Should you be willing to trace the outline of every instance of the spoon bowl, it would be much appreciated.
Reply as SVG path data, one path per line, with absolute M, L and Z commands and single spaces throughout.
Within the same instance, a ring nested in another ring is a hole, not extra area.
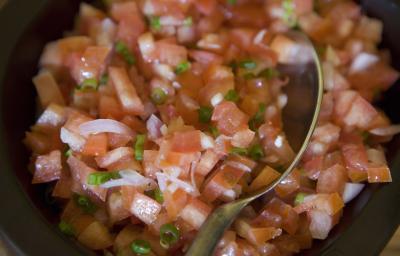
M 296 31 L 291 31 L 286 34 L 287 37 L 296 42 L 297 48 L 292 53 L 288 53 L 289 57 L 279 64 L 277 68 L 280 73 L 289 78 L 289 83 L 282 89 L 287 96 L 287 103 L 282 113 L 283 129 L 289 142 L 296 154 L 281 176 L 273 182 L 262 188 L 237 200 L 223 205 L 214 210 L 209 216 L 199 231 L 195 239 L 186 254 L 188 256 L 203 256 L 212 255 L 220 239 L 225 231 L 232 223 L 243 208 L 256 199 L 270 192 L 284 179 L 289 175 L 298 163 L 306 149 L 316 125 L 318 119 L 323 93 L 323 81 L 321 65 L 317 54 L 310 40 L 303 33 Z

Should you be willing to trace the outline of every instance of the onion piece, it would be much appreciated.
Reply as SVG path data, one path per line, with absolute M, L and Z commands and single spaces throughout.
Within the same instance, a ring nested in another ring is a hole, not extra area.
M 155 140 L 161 137 L 162 137 L 161 127 L 164 125 L 162 121 L 156 116 L 153 114 L 152 114 L 146 123 L 146 127 L 148 131 L 148 135 L 149 139 L 154 141 Z
M 369 132 L 374 135 L 379 136 L 392 136 L 397 134 L 400 133 L 400 125 L 392 125 L 385 127 L 381 127 L 370 130 Z
M 120 173 L 121 179 L 111 180 L 101 185 L 101 187 L 106 188 L 110 188 L 118 186 L 125 186 L 123 185 L 132 186 L 138 186 L 143 187 L 146 189 L 144 190 L 149 190 L 153 189 L 157 187 L 157 185 L 154 180 L 145 177 L 138 173 L 137 171 L 133 170 L 123 170 L 118 172 Z
M 365 186 L 365 184 L 357 183 L 346 183 L 345 186 L 343 194 L 343 199 L 344 203 L 347 203 L 354 199 L 362 190 Z
M 66 128 L 62 127 L 60 131 L 60 138 L 62 142 L 69 145 L 69 146 L 73 151 L 80 152 L 83 148 L 86 142 L 85 138 L 82 137 L 82 136 L 71 131 Z
M 167 186 L 166 185 L 168 180 L 172 185 L 173 185 L 182 189 L 188 193 L 193 195 L 194 196 L 198 196 L 198 193 L 197 188 L 193 187 L 190 183 L 183 181 L 177 178 L 167 174 L 159 172 L 160 173 L 156 173 L 156 175 L 160 188 L 161 191 L 163 191 L 162 186 L 165 190 Z M 163 185 L 160 184 L 163 183 Z
M 120 122 L 110 119 L 96 119 L 98 120 L 89 121 L 82 124 L 79 127 L 80 134 L 85 137 L 87 137 L 91 134 L 104 133 L 113 133 L 130 136 L 130 137 L 134 137 L 135 136 L 135 132 L 131 130 L 128 126 Z

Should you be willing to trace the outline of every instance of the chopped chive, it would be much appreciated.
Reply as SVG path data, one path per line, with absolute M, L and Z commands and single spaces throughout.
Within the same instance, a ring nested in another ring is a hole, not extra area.
M 271 68 L 267 68 L 260 72 L 258 76 L 263 77 L 267 79 L 271 79 L 279 76 L 280 75 L 279 71 L 278 71 L 275 69 Z
M 250 80 L 256 78 L 256 77 L 257 76 L 252 73 L 247 73 L 243 75 L 243 78 L 246 80 Z
M 227 0 L 227 3 L 231 5 L 235 5 L 237 2 L 237 0 Z
M 71 225 L 66 222 L 62 220 L 58 225 L 59 230 L 64 234 L 69 236 L 73 236 L 75 233 L 74 229 Z
M 132 52 L 130 51 L 126 45 L 126 44 L 121 41 L 118 41 L 115 46 L 115 51 L 124 58 L 125 61 L 130 65 L 134 65 L 136 61 L 134 56 Z
M 154 104 L 159 105 L 161 105 L 165 103 L 167 99 L 167 95 L 164 90 L 158 87 L 153 89 L 151 93 L 151 98 Z
M 144 147 L 146 136 L 142 134 L 138 134 L 140 135 L 137 135 L 136 140 L 134 147 L 135 153 L 135 159 L 139 161 L 142 161 L 143 159 Z
M 183 25 L 186 26 L 192 26 L 193 22 L 193 20 L 191 16 L 188 17 L 184 19 L 186 20 L 183 21 Z
M 225 96 L 224 99 L 228 101 L 237 102 L 239 99 L 239 94 L 234 90 L 229 90 Z
M 65 153 L 65 155 L 67 158 L 71 156 L 72 156 L 73 151 L 71 150 L 73 149 L 68 149 Z
M 150 253 L 151 249 L 150 244 L 148 241 L 140 239 L 135 239 L 131 244 L 131 249 L 135 254 L 140 255 L 145 255 Z
M 248 70 L 255 69 L 257 66 L 256 62 L 255 62 L 252 60 L 244 60 L 240 62 L 239 63 L 239 67 L 243 68 Z
M 256 161 L 260 160 L 263 156 L 264 158 L 264 153 L 263 149 L 260 144 L 256 144 L 252 146 L 251 146 L 248 153 L 249 157 Z
M 211 107 L 205 106 L 201 106 L 198 110 L 198 114 L 200 123 L 204 123 L 206 124 L 210 122 L 212 117 L 213 109 Z
M 96 79 L 92 78 L 88 79 L 85 79 L 82 83 L 78 85 L 77 89 L 80 90 L 97 90 L 98 88 L 98 83 Z
M 288 26 L 292 28 L 296 26 L 297 24 L 297 20 L 295 14 L 295 6 L 293 2 L 293 0 L 284 0 L 282 3 L 282 7 L 284 11 L 283 16 L 283 20 Z
M 303 203 L 304 201 L 305 196 L 307 196 L 307 194 L 301 192 L 297 194 L 294 201 L 295 206 L 296 206 Z
M 150 26 L 152 29 L 157 31 L 161 29 L 161 26 L 160 17 L 156 16 L 154 16 L 150 18 Z
M 90 185 L 100 185 L 110 180 L 120 178 L 120 176 L 118 172 L 107 172 L 103 171 L 105 172 L 96 172 L 89 174 L 88 178 L 87 179 L 87 183 Z
M 154 191 L 154 198 L 158 203 L 162 204 L 164 201 L 164 199 L 162 191 L 158 188 L 157 187 Z
M 248 123 L 251 130 L 256 131 L 258 126 L 262 124 L 264 120 L 264 114 L 266 109 L 266 105 L 264 103 L 260 103 L 259 106 L 259 108 L 256 114 L 250 119 L 249 123 Z
M 97 211 L 97 206 L 87 197 L 83 195 L 81 195 L 75 194 L 73 197 L 75 204 L 85 212 L 85 213 L 92 214 Z
M 230 149 L 230 153 L 233 154 L 243 155 L 244 156 L 248 154 L 248 150 L 244 148 L 237 147 L 233 147 Z
M 100 85 L 106 85 L 108 83 L 109 77 L 107 74 L 103 74 L 100 79 L 99 84 Z
M 214 126 L 210 126 L 209 129 L 210 132 L 214 138 L 218 137 L 220 134 L 219 129 Z
M 175 71 L 176 74 L 179 75 L 185 72 L 190 69 L 190 62 L 186 61 L 182 62 L 176 66 Z
M 171 247 L 171 245 L 175 244 L 179 240 L 180 236 L 180 232 L 177 228 L 176 226 L 171 223 L 167 223 L 169 224 L 165 224 L 160 227 L 160 244 L 163 248 L 167 249 Z

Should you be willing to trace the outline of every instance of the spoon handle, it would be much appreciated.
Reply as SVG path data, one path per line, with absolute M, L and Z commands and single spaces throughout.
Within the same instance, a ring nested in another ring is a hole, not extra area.
M 227 228 L 231 225 L 235 218 L 240 212 L 248 203 L 248 199 L 243 199 L 235 202 L 220 206 L 213 212 L 202 226 L 197 235 L 191 246 L 185 255 L 188 256 L 206 256 L 213 255 L 215 249 L 217 244 Z

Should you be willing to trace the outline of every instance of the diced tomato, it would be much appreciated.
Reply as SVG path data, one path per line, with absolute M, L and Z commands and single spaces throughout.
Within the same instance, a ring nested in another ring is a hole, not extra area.
M 132 159 L 134 155 L 134 153 L 133 148 L 129 147 L 121 147 L 116 149 L 115 149 L 106 153 L 106 154 L 99 156 L 95 158 L 97 163 L 99 167 L 104 168 L 109 168 L 119 162 L 121 162 Z
M 37 121 L 35 126 L 41 130 L 42 131 L 50 131 L 60 127 L 62 125 L 63 125 L 66 120 L 66 111 L 64 107 L 56 104 L 50 104 L 46 109 L 40 116 Z
M 86 141 L 86 143 L 82 151 L 82 154 L 91 156 L 95 156 L 104 155 L 107 151 L 107 142 L 108 138 L 106 134 L 102 133 L 98 134 L 96 134 L 90 135 Z
M 292 255 L 298 253 L 300 250 L 300 246 L 297 240 L 293 236 L 286 234 L 284 234 L 270 242 L 277 247 L 281 255 Z
M 213 13 L 213 12 L 217 7 L 217 1 L 215 0 L 196 0 L 198 1 L 194 1 L 194 3 L 196 7 L 199 12 L 205 15 L 209 15 Z
M 144 32 L 146 27 L 145 23 L 137 6 L 136 2 L 130 1 L 129 2 L 113 3 L 111 9 L 111 16 L 119 22 L 117 33 L 117 38 L 124 41 L 131 50 L 135 44 L 138 37 Z
M 172 192 L 168 190 L 164 191 L 163 195 L 164 197 L 165 206 L 168 216 L 171 221 L 175 221 L 178 216 L 181 212 L 187 203 L 188 198 L 188 194 L 182 189 L 178 188 L 178 189 L 173 192 Z
M 122 194 L 119 192 L 115 191 L 108 196 L 107 201 L 107 211 L 110 218 L 110 222 L 113 223 L 120 221 L 127 218 L 131 215 L 130 211 L 129 211 L 124 207 Z
M 218 162 L 220 160 L 220 156 L 213 151 L 214 150 L 208 149 L 210 150 L 205 151 L 201 157 L 199 162 L 197 165 L 195 170 L 196 174 L 198 174 L 202 176 L 206 176 L 214 167 Z
M 77 238 L 78 241 L 89 248 L 93 250 L 98 250 L 105 249 L 109 247 L 113 244 L 113 238 L 110 233 L 106 226 L 98 221 L 94 221 L 81 232 Z
M 345 169 L 343 166 L 336 164 L 328 169 L 321 172 L 318 179 L 316 190 L 319 193 L 332 193 L 336 192 L 340 194 L 342 194 L 344 189 L 345 184 L 347 181 L 347 174 Z
M 129 135 L 123 134 L 109 133 L 107 134 L 108 140 L 108 144 L 111 149 L 115 149 L 121 147 L 125 147 L 132 139 L 133 138 Z
M 119 120 L 122 116 L 122 110 L 120 104 L 117 99 L 111 96 L 102 95 L 99 99 L 99 117 L 105 119 L 110 118 Z
M 331 194 L 320 194 L 310 195 L 305 197 L 304 202 L 296 206 L 294 209 L 297 213 L 301 213 L 307 211 L 313 210 L 314 209 L 324 211 L 330 215 L 331 216 L 332 216 L 339 212 L 344 206 L 343 200 L 339 195 L 338 193 L 333 193 Z
M 143 157 L 143 163 L 144 173 L 146 177 L 156 178 L 155 177 L 155 173 L 160 170 L 158 169 L 156 165 L 156 160 L 158 156 L 158 151 L 152 150 L 144 150 Z
M 72 184 L 72 178 L 68 173 L 64 172 L 62 172 L 60 178 L 57 182 L 52 193 L 52 196 L 62 198 L 71 198 L 72 194 L 71 188 Z
M 174 67 L 187 60 L 187 51 L 185 47 L 176 45 L 176 44 L 167 43 L 159 41 L 155 43 L 155 49 L 152 56 L 154 60 L 171 66 Z
M 244 148 L 246 148 L 250 145 L 254 138 L 255 134 L 256 133 L 249 129 L 245 129 L 237 132 L 233 135 L 231 143 L 232 143 L 232 146 Z
M 280 177 L 281 174 L 270 167 L 269 166 L 265 166 L 261 172 L 258 175 L 251 183 L 250 188 L 249 186 L 249 191 L 255 191 L 262 188 L 267 186 L 273 182 L 275 180 Z
M 212 209 L 210 206 L 196 198 L 192 198 L 189 202 L 183 209 L 181 212 L 180 217 L 185 221 L 191 225 L 193 227 L 198 230 L 204 222 L 210 213 Z
M 230 154 L 232 155 L 229 155 L 225 162 L 225 164 L 229 165 L 235 168 L 240 169 L 245 172 L 251 173 L 250 172 L 256 167 L 257 163 L 251 159 L 247 157 L 235 154 Z
M 261 28 L 266 26 L 268 18 L 265 14 L 265 11 L 256 4 L 249 3 L 245 5 L 233 5 L 229 12 L 230 17 L 229 21 L 233 26 L 238 27 L 256 27 Z
M 278 228 L 278 229 L 274 227 L 254 227 L 249 224 L 249 222 L 243 219 L 239 219 L 235 221 L 235 230 L 237 231 L 238 235 L 244 238 L 252 244 L 256 246 L 259 246 L 263 244 L 269 240 L 273 239 L 278 236 L 282 234 L 282 230 Z
M 135 192 L 133 196 L 131 205 L 130 206 L 130 210 L 132 214 L 148 225 L 149 225 L 154 222 L 157 218 L 157 217 L 161 210 L 161 206 L 158 202 L 147 196 L 141 193 L 137 192 Z
M 37 93 L 38 93 L 42 108 L 46 108 L 49 104 L 54 103 L 60 105 L 65 105 L 65 101 L 61 92 L 59 86 L 56 81 L 52 74 L 48 71 L 44 71 L 39 74 L 33 78 L 33 82 L 36 88 Z
M 201 194 L 207 199 L 207 201 L 211 202 L 215 200 L 227 190 L 231 189 L 238 183 L 239 179 L 243 176 L 244 172 L 240 169 L 234 168 L 228 165 L 224 165 L 217 169 L 211 178 L 207 181 L 205 186 Z
M 111 48 L 107 47 L 97 46 L 89 46 L 83 53 L 81 57 L 70 63 L 71 74 L 74 79 L 79 84 L 83 83 L 86 79 L 94 79 L 98 80 L 105 70 L 106 66 L 106 62 L 111 52 Z
M 304 163 L 303 167 L 308 178 L 313 180 L 317 180 L 320 174 L 323 169 L 324 165 L 324 156 L 320 155 L 316 156 L 315 156 L 308 160 Z
M 181 132 L 176 132 L 173 137 L 171 143 L 171 150 L 175 152 L 186 153 L 190 153 L 197 152 L 202 150 L 201 139 L 201 133 L 198 129 L 193 131 Z
M 279 197 L 283 198 L 288 196 L 296 191 L 300 188 L 300 179 L 301 175 L 299 171 L 296 169 L 290 173 L 280 184 L 275 187 L 275 191 Z
M 100 199 L 105 202 L 107 191 L 107 190 L 98 186 L 89 185 L 87 184 L 88 176 L 92 173 L 96 172 L 95 170 L 85 164 L 85 163 L 73 156 L 70 156 L 67 161 L 67 162 L 70 167 L 72 176 L 74 180 L 78 181 L 85 190 L 87 189 L 92 192 Z
M 44 183 L 60 179 L 61 175 L 62 166 L 61 163 L 61 152 L 58 150 L 50 152 L 48 155 L 44 155 L 38 156 L 35 162 L 35 170 L 32 182 L 33 184 L 40 183 Z
M 144 113 L 144 106 L 141 100 L 138 96 L 135 87 L 130 80 L 128 74 L 125 69 L 121 68 L 113 67 L 109 67 L 109 75 L 112 81 L 118 97 L 124 111 L 129 114 L 140 115 Z
M 212 117 L 212 121 L 216 122 L 219 130 L 223 133 L 227 135 L 232 135 L 244 128 L 247 128 L 247 123 L 249 118 L 232 102 L 224 102 L 216 106 L 213 113 Z
M 368 167 L 368 158 L 367 153 L 363 144 L 345 144 L 341 148 L 345 163 L 346 163 L 346 167 L 349 169 L 354 169 L 362 171 L 365 171 Z
M 223 60 L 223 58 L 217 54 L 206 51 L 200 50 L 190 50 L 189 52 L 189 56 L 197 62 L 203 64 L 203 65 L 222 64 Z
M 297 15 L 302 15 L 313 11 L 313 1 L 311 0 L 294 0 L 295 10 Z
M 380 182 L 378 183 L 391 182 L 392 180 L 391 174 L 390 170 L 387 165 L 381 165 L 369 164 L 371 165 L 367 168 L 368 180 L 369 183 L 375 183 Z

